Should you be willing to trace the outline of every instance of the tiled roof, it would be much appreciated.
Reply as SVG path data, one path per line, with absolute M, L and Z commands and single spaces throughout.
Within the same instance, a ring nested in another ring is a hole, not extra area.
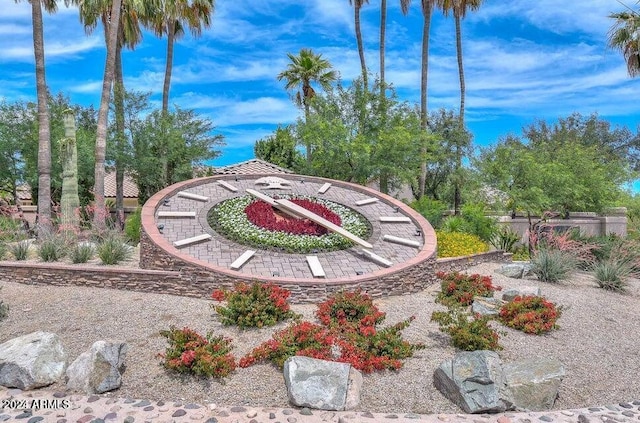
M 31 200 L 31 189 L 30 185 L 26 184 L 21 185 L 17 186 L 16 191 L 19 200 L 23 201 L 26 200 Z
M 104 197 L 116 197 L 116 173 L 113 171 L 108 171 L 105 175 L 104 184 Z M 133 179 L 129 175 L 125 174 L 123 184 L 123 198 L 137 198 L 139 194 L 138 188 L 136 184 Z
M 292 171 L 273 164 L 260 159 L 252 159 L 246 161 L 227 166 L 221 167 L 215 169 L 215 174 L 221 174 L 226 175 L 241 174 L 245 175 L 256 174 L 283 173 L 287 173 L 291 175 Z

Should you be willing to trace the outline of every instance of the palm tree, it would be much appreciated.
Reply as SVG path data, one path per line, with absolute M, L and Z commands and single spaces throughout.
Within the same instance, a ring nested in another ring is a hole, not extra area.
M 48 92 L 45 74 L 43 27 L 42 7 L 51 14 L 57 10 L 57 0 L 29 0 L 32 8 L 32 22 L 34 53 L 36 69 L 36 81 L 38 124 L 38 215 L 39 227 L 46 232 L 52 228 L 51 215 L 51 151 L 50 128 L 48 105 Z
M 464 124 L 465 98 L 466 93 L 463 63 L 461 24 L 461 20 L 464 19 L 468 10 L 475 11 L 479 9 L 484 0 L 438 0 L 438 5 L 442 10 L 445 16 L 448 16 L 452 12 L 455 22 L 456 46 L 460 86 L 460 106 L 459 117 L 462 127 Z
M 427 94 L 428 90 L 428 63 L 430 32 L 430 27 L 433 10 L 436 5 L 438 0 L 421 0 L 421 7 L 423 18 L 422 45 L 421 56 L 421 90 L 420 111 L 421 129 L 427 132 L 428 122 Z M 419 197 L 424 196 L 425 192 L 427 169 L 427 163 L 426 159 L 427 153 L 427 147 L 426 143 L 427 137 L 425 137 L 421 151 L 422 158 L 420 168 L 418 193 Z M 407 13 L 411 0 L 405 0 L 401 3 L 403 14 Z
M 298 105 L 304 107 L 305 115 L 307 121 L 310 113 L 310 101 L 315 95 L 315 91 L 311 85 L 312 81 L 318 83 L 325 90 L 330 88 L 330 84 L 337 80 L 338 76 L 328 60 L 322 58 L 322 54 L 316 54 L 310 49 L 303 48 L 297 56 L 291 53 L 286 54 L 292 62 L 288 64 L 286 69 L 276 76 L 279 81 L 286 80 L 285 88 L 288 90 L 297 90 L 295 98 Z M 306 147 L 306 153 L 307 161 L 311 161 L 311 148 L 309 144 Z
M 122 48 L 126 46 L 130 49 L 134 49 L 137 44 L 142 40 L 142 34 L 140 26 L 140 19 L 149 19 L 155 4 L 149 1 L 143 2 L 132 0 L 124 0 L 121 4 L 117 38 L 115 49 L 113 84 L 114 88 L 115 132 L 116 145 L 115 158 L 116 184 L 116 223 L 121 230 L 124 226 L 124 200 L 123 196 L 124 182 L 124 155 L 126 140 L 124 124 L 124 87 L 122 63 Z M 85 2 L 80 2 L 80 16 L 87 32 L 91 32 L 96 28 L 98 21 L 102 21 L 105 32 L 105 43 L 108 43 L 108 31 L 111 20 L 111 6 L 108 1 L 91 3 Z
M 167 35 L 167 50 L 165 74 L 163 90 L 162 110 L 165 114 L 168 110 L 168 103 L 172 70 L 174 46 L 177 39 L 184 35 L 185 31 L 185 25 L 190 29 L 193 36 L 200 36 L 203 28 L 209 28 L 211 24 L 211 18 L 215 8 L 215 0 L 162 0 L 160 10 L 162 11 L 155 16 L 151 16 L 146 25 L 149 27 L 159 36 Z
M 72 0 L 79 6 L 80 18 L 84 23 L 87 30 L 91 31 L 97 24 L 97 20 L 101 18 L 104 25 L 107 55 L 106 53 L 105 67 L 96 133 L 95 158 L 94 204 L 95 208 L 93 223 L 96 228 L 104 228 L 106 215 L 104 191 L 105 166 L 108 118 L 111 89 L 116 71 L 116 59 L 118 55 L 118 42 L 120 38 L 120 31 L 122 7 L 122 0 L 100 0 L 94 1 Z
M 622 52 L 626 63 L 629 76 L 634 77 L 640 75 L 640 16 L 637 11 L 630 10 L 625 12 L 615 13 L 608 16 L 616 21 L 609 32 L 609 46 Z
M 380 47 L 379 45 L 380 53 L 380 92 L 381 98 L 385 98 L 385 45 L 386 27 L 387 5 L 387 0 L 381 0 L 380 25 Z M 407 15 L 410 0 L 400 0 L 400 3 L 403 14 Z
M 349 0 L 349 3 L 354 6 L 354 17 L 356 37 L 363 78 L 364 89 L 367 90 L 368 88 L 367 70 L 366 65 L 362 37 L 360 17 L 360 9 L 364 4 L 370 2 L 367 0 Z
M 445 16 L 452 12 L 455 21 L 456 43 L 457 58 L 459 74 L 460 90 L 460 102 L 459 119 L 460 129 L 464 128 L 465 97 L 466 93 L 463 63 L 461 27 L 461 21 L 466 15 L 467 10 L 473 11 L 478 10 L 483 2 L 483 0 L 438 0 L 439 4 Z M 456 177 L 454 183 L 454 211 L 457 216 L 460 212 L 461 198 L 461 187 L 460 174 L 462 154 L 459 143 L 456 147 Z

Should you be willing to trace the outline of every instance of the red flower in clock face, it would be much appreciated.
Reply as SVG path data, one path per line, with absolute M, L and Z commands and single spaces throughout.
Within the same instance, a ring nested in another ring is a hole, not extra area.
M 327 229 L 307 219 L 301 219 L 290 216 L 280 212 L 265 202 L 260 200 L 256 200 L 247 206 L 244 211 L 249 221 L 260 228 L 275 232 L 284 232 L 295 235 L 305 235 L 320 236 L 328 233 Z M 341 218 L 335 213 L 325 206 L 316 202 L 305 199 L 291 199 L 292 202 L 333 223 L 339 226 L 341 225 Z

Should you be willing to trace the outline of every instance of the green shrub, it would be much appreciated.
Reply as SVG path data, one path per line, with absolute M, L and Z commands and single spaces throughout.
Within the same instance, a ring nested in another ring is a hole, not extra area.
M 514 249 L 512 259 L 514 261 L 529 261 L 530 259 L 529 251 L 527 246 L 521 246 Z
M 485 215 L 485 206 L 479 203 L 469 203 L 461 207 L 461 215 L 466 223 L 466 228 L 465 232 L 475 235 L 485 242 L 490 242 L 498 228 L 496 220 L 493 218 Z
M 410 207 L 415 210 L 428 220 L 432 227 L 439 228 L 443 220 L 444 213 L 447 209 L 447 205 L 440 201 L 431 199 L 426 196 L 422 196 L 420 199 L 410 203 Z
M 119 234 L 111 232 L 103 238 L 102 242 L 99 243 L 97 247 L 97 254 L 103 264 L 110 265 L 117 264 L 130 258 L 131 254 L 132 254 L 131 247 L 127 245 Z
M 24 239 L 25 235 L 20 221 L 12 218 L 8 216 L 0 216 L 0 241 L 18 241 Z
M 476 236 L 470 234 L 454 232 L 445 232 L 439 231 L 437 234 L 437 254 L 438 258 L 465 256 L 489 251 L 489 245 L 484 242 Z
M 532 270 L 539 280 L 546 282 L 558 282 L 567 278 L 570 272 L 576 269 L 576 258 L 571 254 L 567 252 L 553 249 L 539 249 L 531 260 Z
M 468 226 L 467 222 L 460 216 L 448 216 L 444 218 L 440 226 L 440 232 L 453 233 L 471 233 Z
M 133 245 L 137 245 L 140 241 L 141 225 L 141 209 L 139 206 L 132 215 L 128 217 L 125 223 L 124 231 L 126 235 L 128 242 Z
M 447 312 L 437 311 L 432 313 L 431 321 L 438 322 L 440 331 L 451 335 L 451 344 L 458 349 L 465 351 L 488 350 L 500 350 L 503 348 L 499 344 L 499 336 L 496 330 L 492 329 L 489 325 L 490 317 L 486 316 L 479 317 L 473 316 L 459 308 L 450 308 Z
M 499 319 L 507 326 L 531 334 L 541 334 L 558 328 L 556 321 L 560 317 L 562 312 L 560 307 L 540 296 L 517 296 L 514 300 L 503 305 L 499 313 Z
M 67 253 L 67 245 L 64 238 L 60 236 L 52 235 L 48 235 L 43 238 L 40 242 L 38 249 L 38 254 L 41 259 L 46 262 L 53 262 L 58 261 L 64 257 Z
M 71 250 L 70 255 L 72 262 L 76 264 L 81 263 L 85 263 L 89 261 L 95 254 L 95 249 L 90 243 L 86 243 L 82 242 L 84 243 L 79 243 L 74 246 Z
M 468 275 L 456 272 L 439 272 L 435 275 L 442 280 L 441 285 L 441 289 L 436 298 L 436 302 L 440 303 L 448 307 L 469 306 L 473 301 L 474 296 L 487 297 L 492 297 L 494 291 L 501 290 L 501 287 L 493 286 L 491 277 L 477 274 Z
M 515 253 L 515 245 L 520 239 L 520 235 L 509 227 L 505 225 L 505 227 L 495 231 L 491 238 L 490 242 L 496 249 L 511 253 Z
M 214 336 L 209 332 L 205 338 L 189 328 L 177 329 L 171 326 L 170 330 L 159 332 L 168 340 L 169 344 L 165 353 L 160 355 L 163 360 L 162 364 L 168 369 L 181 373 L 188 373 L 200 376 L 220 378 L 228 376 L 236 367 L 234 356 L 230 354 L 231 348 L 231 340 L 222 336 Z
M 291 309 L 287 299 L 291 295 L 289 291 L 273 284 L 261 283 L 254 283 L 250 285 L 241 283 L 236 285 L 233 291 L 215 290 L 212 295 L 213 300 L 227 302 L 227 307 L 211 305 L 213 309 L 221 316 L 221 320 L 224 325 L 236 325 L 242 328 L 272 326 L 285 319 L 298 317 Z
M 20 261 L 27 260 L 29 253 L 31 241 L 27 240 L 23 240 L 10 245 L 9 249 L 15 260 Z
M 619 292 L 626 292 L 628 285 L 627 279 L 633 272 L 633 266 L 631 262 L 622 258 L 611 257 L 603 261 L 598 262 L 593 265 L 592 269 L 599 287 L 608 290 Z

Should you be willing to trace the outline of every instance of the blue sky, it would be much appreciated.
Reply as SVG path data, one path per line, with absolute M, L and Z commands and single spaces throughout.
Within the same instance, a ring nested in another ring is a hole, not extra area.
M 554 121 L 575 111 L 587 115 L 597 112 L 601 118 L 637 131 L 640 113 L 640 80 L 629 79 L 621 54 L 606 47 L 606 38 L 612 22 L 606 15 L 624 9 L 617 0 L 563 1 L 559 9 L 557 0 L 486 0 L 481 10 L 469 14 L 463 23 L 464 50 L 467 91 L 467 121 L 478 147 L 495 143 L 501 135 L 521 133 L 521 128 L 539 119 Z M 278 124 L 292 123 L 301 114 L 275 76 L 287 66 L 287 53 L 309 47 L 329 60 L 347 83 L 360 75 L 360 66 L 356 46 L 352 8 L 347 0 L 233 0 L 218 0 L 212 27 L 196 40 L 187 35 L 176 45 L 170 102 L 209 117 L 227 140 L 222 156 L 212 164 L 223 165 L 252 158 L 254 141 L 271 133 Z M 105 53 L 102 29 L 86 36 L 75 9 L 66 9 L 62 3 L 57 14 L 44 17 L 47 81 L 52 93 L 63 92 L 80 105 L 99 104 Z M 29 3 L 4 0 L 0 14 L 0 100 L 36 100 Z M 422 25 L 420 1 L 415 0 L 407 17 L 400 14 L 399 1 L 388 1 L 386 80 L 393 83 L 402 99 L 418 103 L 420 96 L 420 56 Z M 432 21 L 429 77 L 429 109 L 459 108 L 459 92 L 453 20 L 436 12 Z M 153 93 L 154 106 L 160 107 L 166 43 L 147 32 L 135 51 L 123 51 L 126 89 Z M 373 0 L 361 10 L 367 64 L 371 73 L 379 73 L 379 2 Z

